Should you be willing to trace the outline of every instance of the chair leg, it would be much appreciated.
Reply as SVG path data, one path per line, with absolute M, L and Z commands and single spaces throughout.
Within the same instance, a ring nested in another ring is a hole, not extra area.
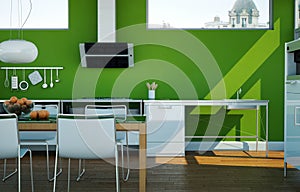
M 21 169 L 20 158 L 21 160 L 20 155 L 21 157 L 20 152 L 20 145 L 18 145 L 18 191 L 21 192 Z
M 127 173 L 125 177 L 124 171 L 125 173 L 124 168 L 124 159 L 123 155 L 124 151 L 123 148 L 123 144 L 121 147 L 121 151 L 122 155 L 121 153 L 122 157 L 121 155 L 122 161 L 122 179 L 124 182 L 128 181 L 130 172 L 129 163 L 129 151 L 128 136 L 128 132 L 126 132 L 126 147 L 127 163 Z
M 69 192 L 70 190 L 70 157 L 68 160 L 68 186 L 67 191 Z
M 47 173 L 48 181 L 50 181 L 50 182 L 54 180 L 54 175 L 51 179 L 50 176 L 50 172 L 49 157 L 49 149 L 47 141 L 46 144 L 46 158 L 47 166 L 46 164 L 47 168 Z M 58 176 L 62 173 L 61 158 L 60 160 L 60 168 L 56 176 Z
M 117 145 L 115 145 L 115 164 L 116 178 L 116 191 L 119 192 L 120 190 L 120 183 L 119 179 L 118 164 L 118 154 Z
M 32 192 L 34 192 L 33 176 L 32 160 L 32 152 L 29 148 L 30 162 L 30 168 L 31 178 Z
M 58 146 L 57 144 L 56 149 L 55 161 L 54 174 L 54 181 L 53 188 L 53 192 L 55 192 L 56 188 L 55 190 L 56 186 L 56 182 L 57 176 L 56 178 L 57 172 L 57 168 L 58 154 Z
M 85 172 L 85 160 L 83 159 L 84 160 L 80 159 L 79 158 L 78 172 L 78 177 L 76 179 L 77 183 L 79 181 L 84 174 Z M 81 165 L 84 165 L 82 166 L 83 168 L 81 171 Z
M 2 181 L 4 182 L 5 181 L 16 173 L 17 173 L 18 170 L 16 167 L 15 170 L 8 175 L 6 177 L 6 172 L 7 164 L 6 166 L 7 162 L 7 159 L 4 159 L 3 175 L 3 177 Z M 16 160 L 16 165 L 17 163 L 17 158 Z M 15 166 L 17 167 L 17 165 Z

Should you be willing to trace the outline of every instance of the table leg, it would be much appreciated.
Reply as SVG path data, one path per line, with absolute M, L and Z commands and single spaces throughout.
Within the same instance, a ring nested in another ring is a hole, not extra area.
M 141 192 L 145 192 L 146 190 L 146 170 L 147 166 L 146 151 L 147 147 L 146 132 L 146 125 L 142 126 L 139 132 L 139 163 L 140 167 L 139 172 L 139 191 Z
M 256 153 L 258 150 L 258 107 L 256 110 Z
M 268 146 L 268 103 L 266 106 L 266 157 L 268 157 L 268 149 L 269 151 Z

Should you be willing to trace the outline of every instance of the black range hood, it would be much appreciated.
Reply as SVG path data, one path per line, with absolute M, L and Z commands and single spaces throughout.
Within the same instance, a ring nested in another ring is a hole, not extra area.
M 80 43 L 79 45 L 81 61 L 81 65 L 82 67 L 93 68 L 124 68 L 133 67 L 134 65 L 133 44 L 131 43 L 127 43 L 117 42 L 119 43 L 111 42 L 98 42 L 94 43 Z

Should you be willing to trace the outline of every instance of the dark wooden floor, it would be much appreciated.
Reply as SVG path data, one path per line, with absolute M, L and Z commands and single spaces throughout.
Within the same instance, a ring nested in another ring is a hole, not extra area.
M 213 151 L 215 152 L 197 153 L 188 152 L 185 157 L 179 157 L 171 159 L 166 158 L 152 159 L 148 159 L 148 164 L 155 167 L 148 168 L 147 173 L 147 191 L 155 192 L 166 191 L 225 191 L 229 192 L 234 191 L 300 191 L 300 171 L 289 166 L 287 179 L 283 177 L 283 152 L 278 152 L 272 151 L 269 158 L 264 158 L 264 153 L 260 152 L 224 151 Z M 71 191 L 115 191 L 115 176 L 114 167 L 110 164 L 100 160 L 91 160 L 87 161 L 86 173 L 80 182 L 76 182 L 75 179 L 77 172 L 77 161 L 73 160 L 71 166 L 72 167 L 71 174 L 72 179 L 71 184 Z M 47 181 L 45 154 L 40 152 L 34 152 L 33 160 L 34 168 L 34 177 L 35 191 L 39 191 L 43 192 L 52 191 L 53 183 Z M 30 191 L 29 157 L 25 157 L 22 161 L 22 191 Z M 125 183 L 121 183 L 121 191 L 138 191 L 138 170 L 132 170 L 129 181 Z M 58 178 L 57 191 L 66 191 L 67 185 L 67 160 L 63 160 L 63 173 Z M 0 191 L 17 191 L 17 174 L 5 182 L 0 182 Z M 137 165 L 138 160 L 136 151 L 131 153 L 131 166 Z M 10 168 L 14 167 L 14 162 L 12 159 L 9 163 Z M 2 173 L 3 161 L 0 162 L 0 170 Z M 51 156 L 53 164 L 53 153 Z

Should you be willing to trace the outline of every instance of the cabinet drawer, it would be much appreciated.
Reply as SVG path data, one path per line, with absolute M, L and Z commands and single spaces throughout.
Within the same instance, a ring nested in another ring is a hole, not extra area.
M 290 104 L 288 103 L 287 107 L 286 108 L 286 120 L 285 125 L 286 123 L 285 137 L 294 136 L 300 136 L 300 105 Z
M 300 83 L 298 81 L 294 81 L 296 82 L 291 84 L 286 84 L 286 92 L 289 93 L 296 93 L 300 94 Z
M 184 118 L 184 106 L 181 106 L 161 104 L 162 105 L 156 105 L 146 106 L 146 109 L 147 121 L 152 121 L 157 120 L 161 121 L 170 120 L 183 120 Z
M 182 143 L 148 143 L 147 146 L 147 156 L 185 156 L 185 144 L 184 142 Z

